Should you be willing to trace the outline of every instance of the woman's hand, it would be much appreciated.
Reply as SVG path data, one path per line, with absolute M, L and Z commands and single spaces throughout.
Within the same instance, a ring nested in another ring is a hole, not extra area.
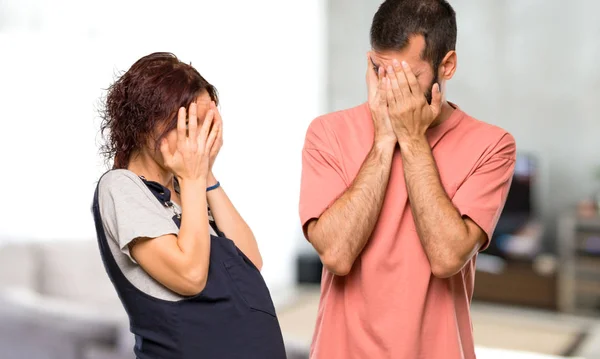
M 214 109 L 210 108 L 199 130 L 198 128 L 197 109 L 195 103 L 191 103 L 189 110 L 189 120 L 184 107 L 180 108 L 178 113 L 177 132 L 177 145 L 174 153 L 170 152 L 167 140 L 163 139 L 160 149 L 162 154 L 165 166 L 180 180 L 196 180 L 201 179 L 206 180 L 209 170 L 209 156 L 216 140 L 219 126 L 212 126 L 215 115 Z M 186 119 L 188 123 L 186 129 Z
M 218 110 L 214 101 L 211 101 L 210 110 L 214 111 L 214 120 L 213 129 L 217 132 L 215 141 L 211 149 L 209 160 L 209 172 L 212 173 L 212 169 L 217 156 L 223 144 L 223 127 L 222 118 Z

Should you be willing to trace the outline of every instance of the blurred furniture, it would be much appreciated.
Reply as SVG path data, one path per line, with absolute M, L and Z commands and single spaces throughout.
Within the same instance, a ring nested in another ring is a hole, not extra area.
M 103 267 L 95 239 L 85 240 L 49 240 L 41 242 L 18 240 L 12 240 L 0 243 L 0 359 L 134 359 L 134 338 L 129 329 L 128 318 Z M 295 303 L 294 292 L 271 292 L 278 312 Z M 308 349 L 294 342 L 286 340 L 286 351 L 289 359 L 308 359 Z
M 506 248 L 515 244 L 515 235 L 519 235 L 526 227 L 531 225 L 532 220 L 536 217 L 536 212 L 533 205 L 532 194 L 535 188 L 537 179 L 537 169 L 536 162 L 533 156 L 522 154 L 518 154 L 516 159 L 514 173 L 510 189 L 506 199 L 504 207 L 495 229 L 493 237 L 487 250 L 486 254 L 498 256 L 503 258 L 511 256 L 510 252 L 512 248 Z M 541 245 L 541 238 L 539 238 L 539 243 L 534 244 Z M 538 248 L 531 248 L 532 253 Z
M 0 247 L 0 357 L 7 359 L 133 359 L 133 339 L 128 329 L 127 317 L 103 268 L 95 240 L 61 241 L 37 242 L 11 241 Z
M 600 315 L 600 215 L 596 213 L 585 217 L 571 209 L 562 215 L 559 221 L 559 230 L 558 245 L 561 269 L 559 279 L 559 307 L 561 311 L 573 313 Z
M 503 234 L 503 248 L 502 257 L 480 254 L 477 260 L 477 271 L 473 299 L 483 301 L 505 304 L 527 306 L 555 310 L 557 306 L 557 269 L 555 257 L 542 252 L 543 226 L 538 222 L 533 220 L 526 223 L 516 232 L 512 234 Z
M 518 154 L 513 178 L 503 211 L 499 219 L 488 249 L 478 257 L 474 294 L 473 299 L 498 303 L 528 306 L 549 309 L 557 309 L 557 276 L 555 256 L 544 253 L 543 242 L 545 230 L 536 216 L 532 199 L 536 183 L 537 169 L 535 157 L 524 154 Z
M 310 252 L 298 254 L 296 260 L 296 284 L 320 284 L 322 273 L 323 266 L 319 256 L 313 251 Z

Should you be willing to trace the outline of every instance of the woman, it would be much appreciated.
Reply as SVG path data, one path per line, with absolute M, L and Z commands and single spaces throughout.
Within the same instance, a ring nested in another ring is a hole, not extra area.
M 113 169 L 102 176 L 95 193 L 93 209 L 100 251 L 108 274 L 127 312 L 136 341 L 134 351 L 138 359 L 237 358 L 285 358 L 282 336 L 270 294 L 260 273 L 262 262 L 256 241 L 251 230 L 236 210 L 212 172 L 213 165 L 222 144 L 222 121 L 217 107 L 218 101 L 216 89 L 191 66 L 183 63 L 170 53 L 155 53 L 140 59 L 109 88 L 102 116 L 102 132 L 106 141 L 102 151 L 108 161 L 113 161 Z

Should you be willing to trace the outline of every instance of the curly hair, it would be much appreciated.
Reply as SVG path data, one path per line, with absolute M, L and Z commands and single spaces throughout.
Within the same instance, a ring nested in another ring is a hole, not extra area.
M 122 169 L 127 167 L 132 154 L 146 146 L 150 139 L 154 140 L 157 150 L 162 139 L 177 126 L 177 112 L 180 107 L 187 108 L 203 91 L 207 91 L 213 101 L 218 104 L 218 96 L 216 88 L 204 79 L 191 65 L 183 63 L 173 53 L 157 52 L 143 57 L 133 64 L 130 69 L 117 79 L 108 89 L 100 110 L 101 124 L 100 132 L 104 141 L 99 151 L 105 160 L 108 167 L 113 160 L 113 169 Z M 158 138 L 152 138 L 160 127 L 164 129 Z

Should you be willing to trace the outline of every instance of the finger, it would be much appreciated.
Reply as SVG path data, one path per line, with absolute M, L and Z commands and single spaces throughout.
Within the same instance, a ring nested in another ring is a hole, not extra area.
M 219 125 L 219 130 L 217 138 L 217 143 L 219 147 L 220 148 L 223 142 L 223 123 L 219 112 L 219 120 L 218 127 Z
M 218 128 L 218 131 L 217 136 L 215 142 L 214 146 L 213 144 L 215 154 L 219 151 L 222 146 L 223 142 L 223 136 L 222 138 L 223 132 L 223 127 L 222 123 L 221 123 Z
M 210 148 L 210 152 L 211 156 L 215 156 L 219 150 L 219 142 L 222 142 L 222 122 L 218 120 L 218 112 L 215 111 L 215 120 L 212 127 L 211 132 L 215 132 L 216 133 L 216 137 L 214 143 L 212 147 L 208 147 L 206 148 Z
M 399 88 L 404 100 L 408 100 L 412 94 L 405 74 L 402 67 L 398 61 L 398 60 L 394 59 L 393 61 L 395 73 L 399 84 Z
M 394 68 L 390 65 L 387 69 L 387 76 L 390 80 L 391 88 L 391 90 L 393 93 L 397 102 L 402 102 L 403 98 L 403 95 L 399 84 L 397 75 Z
M 170 152 L 167 140 L 165 139 L 161 140 L 160 151 L 162 155 L 164 163 L 168 165 L 173 155 Z
M 378 78 L 378 74 L 374 67 L 371 57 L 371 53 L 369 51 L 367 54 L 367 80 L 368 92 L 369 98 L 374 98 L 377 91 L 379 79 Z
M 410 88 L 411 93 L 417 98 L 421 98 L 423 96 L 424 96 L 416 78 L 416 77 L 407 62 L 403 61 L 402 63 L 402 67 Z
M 205 141 L 207 138 L 211 129 L 212 124 L 214 119 L 214 111 L 213 109 L 209 109 L 206 115 L 203 123 L 198 137 L 200 142 L 201 141 Z
M 219 134 L 217 140 L 218 148 L 220 149 L 223 145 L 224 141 L 223 140 L 223 125 L 221 125 L 219 130 Z
M 390 113 L 394 112 L 396 108 L 397 104 L 397 100 L 393 92 L 392 87 L 391 80 L 386 75 L 385 82 L 385 95 L 387 103 L 388 108 L 389 106 Z
M 213 101 L 211 101 L 210 107 L 214 112 L 215 117 L 213 126 L 219 125 L 222 124 L 222 118 L 220 114 L 220 112 L 216 106 L 215 102 Z
M 177 142 L 178 146 L 180 146 L 184 144 L 186 140 L 186 131 L 187 133 L 186 118 L 187 116 L 185 107 L 181 107 L 178 112 L 177 133 Z
M 384 106 L 387 104 L 386 91 L 386 81 L 385 70 L 381 67 L 380 66 L 378 73 L 379 78 L 378 82 L 377 91 L 374 98 L 376 104 Z
M 432 92 L 432 99 L 430 107 L 433 113 L 435 119 L 441 112 L 442 101 L 442 97 L 439 85 L 438 83 L 437 83 L 433 85 Z
M 205 148 L 205 153 L 211 154 L 213 149 L 213 145 L 214 145 L 217 138 L 220 126 L 218 124 L 217 126 L 213 126 L 213 127 L 206 141 Z
M 196 138 L 197 132 L 198 123 L 197 116 L 197 106 L 195 102 L 194 102 L 189 105 L 188 127 L 188 134 L 189 138 Z

